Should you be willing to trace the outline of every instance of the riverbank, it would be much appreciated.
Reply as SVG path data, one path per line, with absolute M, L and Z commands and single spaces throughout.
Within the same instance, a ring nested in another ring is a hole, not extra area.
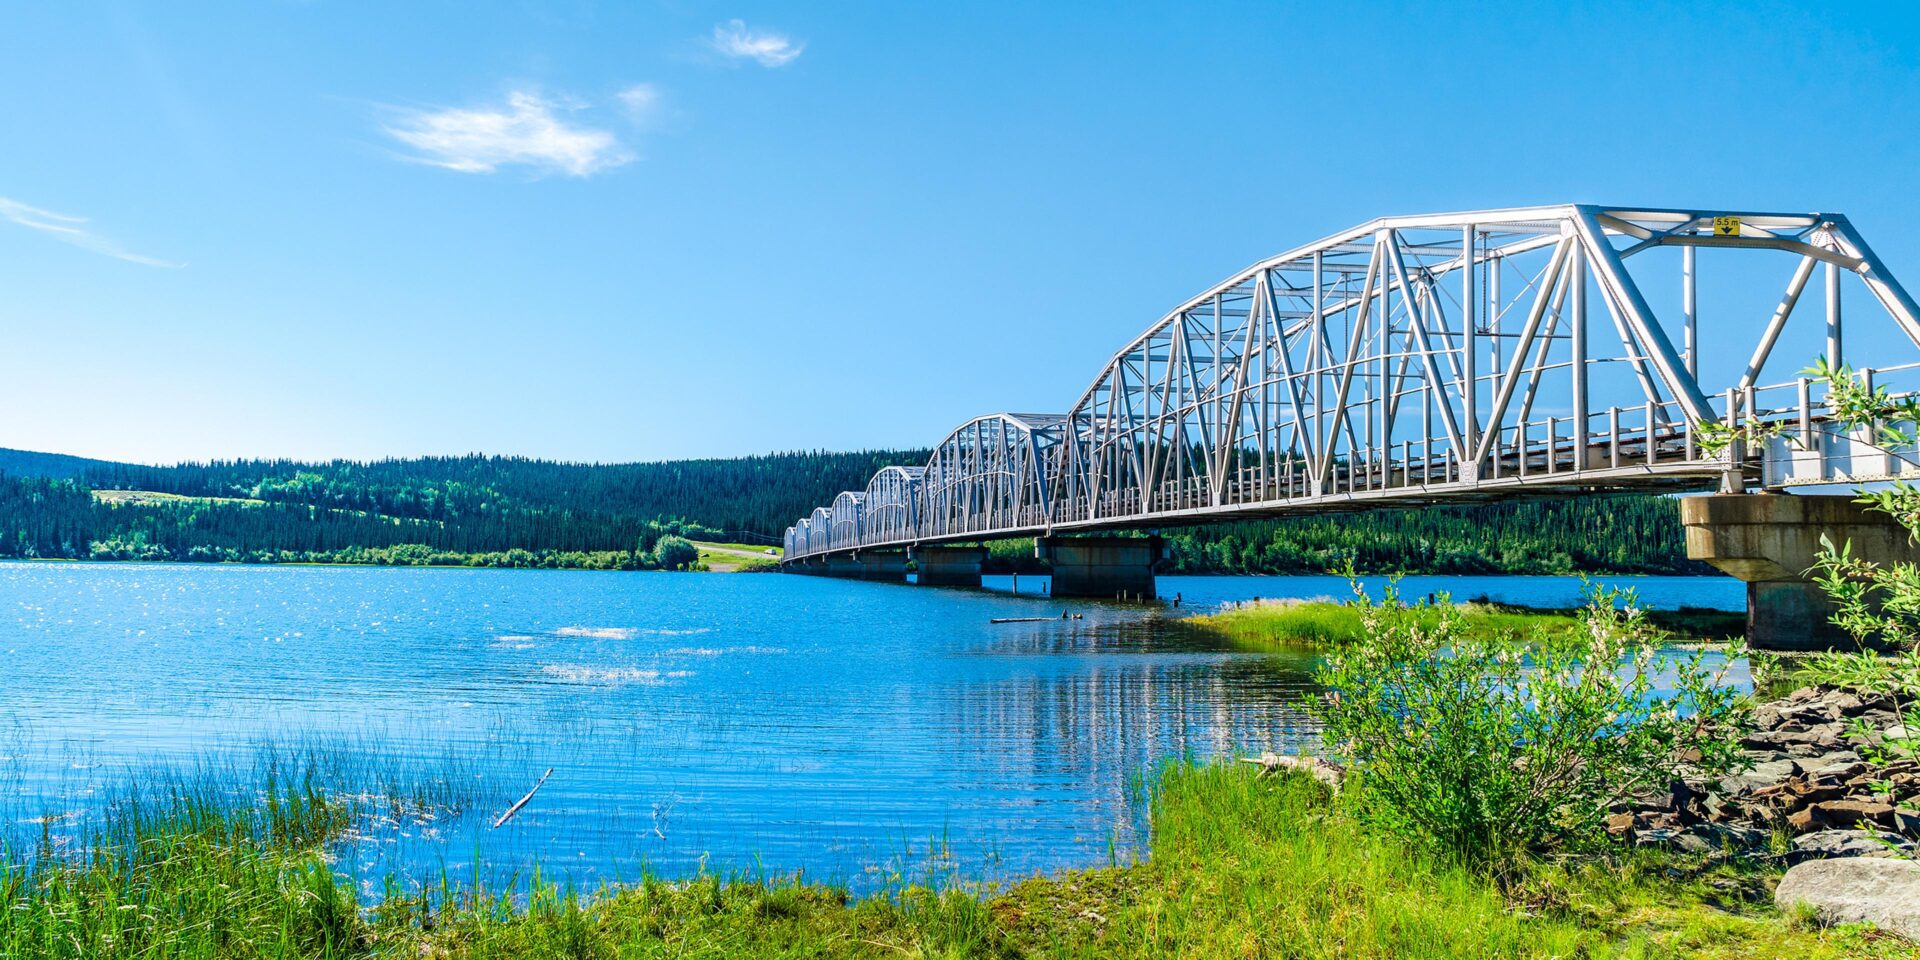
M 1911 946 L 1858 929 L 1813 930 L 1769 906 L 1773 868 L 1716 855 L 1693 856 L 1641 849 L 1575 863 L 1539 864 L 1505 890 L 1479 874 L 1433 862 L 1369 832 L 1323 786 L 1301 775 L 1267 775 L 1246 764 L 1168 767 L 1151 785 L 1151 855 L 1140 862 L 1029 879 L 1002 890 L 908 887 L 857 901 L 838 888 L 791 879 L 704 876 L 685 882 L 647 881 L 583 896 L 534 880 L 530 896 L 389 887 L 375 903 L 359 899 L 354 883 L 331 872 L 325 847 L 366 810 L 303 790 L 296 775 L 265 787 L 258 804 L 213 810 L 201 797 L 151 804 L 99 833 L 82 861 L 51 870 L 12 859 L 0 874 L 0 955 L 54 958 L 157 956 L 199 960 L 221 957 L 408 958 L 683 957 L 1389 957 L 1705 957 L 1887 958 L 1911 956 Z
M 1181 623 L 1250 652 L 1281 652 L 1336 647 L 1357 641 L 1364 635 L 1364 609 L 1354 604 L 1330 599 L 1255 599 L 1228 605 L 1218 612 L 1186 618 Z M 1534 608 L 1475 599 L 1458 605 L 1468 634 L 1484 639 L 1521 641 L 1544 634 L 1565 635 L 1581 628 L 1577 610 Z M 1673 610 L 1646 610 L 1642 614 L 1652 627 L 1685 641 L 1717 642 L 1737 637 L 1744 632 L 1744 614 L 1686 606 Z
M 655 554 L 636 551 L 546 551 L 515 550 L 500 552 L 468 553 L 432 550 L 420 545 L 403 545 L 389 548 L 350 548 L 339 551 L 277 551 L 228 556 L 196 556 L 185 558 L 104 554 L 86 558 L 43 557 L 0 557 L 9 561 L 44 563 L 92 562 L 245 565 L 253 566 L 382 567 L 464 569 L 527 569 L 631 572 L 664 570 Z M 697 559 L 680 569 L 685 572 L 766 572 L 778 569 L 779 548 L 755 548 L 742 544 L 716 544 L 703 541 L 690 541 Z

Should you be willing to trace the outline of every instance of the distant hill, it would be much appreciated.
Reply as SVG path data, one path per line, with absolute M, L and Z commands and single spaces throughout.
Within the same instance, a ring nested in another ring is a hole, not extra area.
M 80 457 L 63 454 L 29 451 L 0 447 L 0 473 L 16 477 L 46 477 L 58 479 L 74 478 L 89 470 L 129 466 L 118 462 Z
M 8 471 L 0 475 L 0 556 L 99 559 L 454 564 L 632 569 L 669 565 L 654 553 L 667 536 L 774 545 L 787 524 L 844 489 L 860 489 L 881 465 L 925 461 L 927 451 L 793 452 L 739 458 L 617 464 L 583 464 L 480 455 L 359 461 L 231 461 L 148 466 L 9 450 Z
M 359 461 L 229 461 L 156 467 L 14 450 L 0 452 L 0 556 L 96 558 L 633 567 L 666 536 L 773 544 L 786 526 L 843 490 L 859 490 L 880 466 L 926 462 L 925 450 L 804 451 L 735 458 L 589 465 L 482 455 Z M 1447 574 L 1704 573 L 1706 567 L 1686 559 L 1676 501 L 1669 497 L 1633 495 L 1291 518 L 1166 529 L 1172 572 L 1317 573 L 1351 562 L 1362 571 Z M 1031 546 L 1008 544 L 1005 560 L 1033 563 Z M 147 492 L 141 495 L 95 495 L 111 490 Z
M 787 526 L 843 490 L 862 490 L 875 472 L 887 464 L 924 463 L 929 451 L 872 450 L 853 452 L 791 452 L 733 458 L 609 464 L 568 463 L 517 457 L 477 455 L 355 461 L 245 460 L 179 464 L 165 467 L 110 464 L 81 471 L 75 478 L 93 489 L 143 490 L 199 498 L 236 498 L 441 522 L 493 524 L 508 516 L 542 514 L 550 519 L 647 521 L 677 518 L 714 530 L 778 538 Z

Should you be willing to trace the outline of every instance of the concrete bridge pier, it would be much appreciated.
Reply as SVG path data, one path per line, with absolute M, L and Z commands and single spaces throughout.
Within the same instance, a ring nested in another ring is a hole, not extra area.
M 1835 546 L 1850 544 L 1853 557 L 1880 563 L 1920 560 L 1920 556 L 1907 531 L 1886 514 L 1870 511 L 1846 495 L 1721 494 L 1680 499 L 1688 556 L 1703 561 L 1747 583 L 1747 640 L 1754 649 L 1793 651 L 1851 648 L 1854 640 L 1828 620 L 1835 609 L 1819 586 L 1806 577 L 1826 536 Z
M 981 567 L 989 552 L 983 547 L 917 546 L 910 549 L 909 555 L 918 566 L 916 584 L 924 586 L 951 586 L 978 587 L 982 585 Z
M 827 555 L 819 572 L 826 576 L 873 581 L 905 582 L 907 556 L 904 551 L 870 551 L 862 550 L 848 553 Z
M 878 551 L 859 550 L 855 552 L 852 559 L 858 566 L 857 579 L 904 583 L 906 579 L 908 557 L 905 550 Z
M 1164 557 L 1164 541 L 1159 536 L 1141 537 L 1098 536 L 1094 537 L 1040 537 L 1035 540 L 1036 556 L 1051 563 L 1051 595 L 1057 597 L 1078 597 L 1156 599 L 1155 569 Z

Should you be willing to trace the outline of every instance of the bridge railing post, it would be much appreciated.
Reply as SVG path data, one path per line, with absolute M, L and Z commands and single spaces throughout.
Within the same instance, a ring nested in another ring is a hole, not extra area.
M 1811 380 L 1806 377 L 1799 377 L 1797 383 L 1797 398 L 1799 409 L 1799 425 L 1802 445 L 1810 450 L 1814 447 L 1815 441 L 1812 419 L 1811 390 Z
M 1645 419 L 1643 424 L 1644 436 L 1644 458 L 1647 466 L 1656 465 L 1657 455 L 1656 421 L 1655 406 L 1654 401 L 1648 401 L 1644 406 Z
M 1608 409 L 1609 425 L 1609 467 L 1616 470 L 1620 465 L 1620 434 L 1619 411 L 1618 405 Z

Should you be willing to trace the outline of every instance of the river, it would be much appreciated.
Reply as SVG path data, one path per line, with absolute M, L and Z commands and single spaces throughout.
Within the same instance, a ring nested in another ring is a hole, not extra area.
M 904 879 L 1000 879 L 1130 857 L 1144 840 L 1140 783 L 1164 759 L 1300 748 L 1314 736 L 1301 704 L 1309 689 L 1309 657 L 1242 655 L 1168 626 L 1171 610 L 1039 597 L 1045 577 L 990 578 L 987 590 L 936 589 L 794 576 L 168 564 L 0 563 L 0 784 L 11 843 L 31 843 L 41 812 L 81 812 L 112 788 L 214 758 L 255 756 L 267 745 L 308 744 L 472 781 L 473 810 L 459 816 L 391 824 L 340 845 L 338 864 L 377 891 L 380 878 L 509 884 L 532 869 L 580 885 L 716 870 L 793 873 L 867 890 Z M 1183 597 L 1182 614 L 1254 596 L 1342 596 L 1346 584 L 1332 577 L 1163 577 L 1162 592 Z M 1581 584 L 1570 577 L 1413 578 L 1402 589 L 1555 607 L 1577 604 Z M 1651 606 L 1741 608 L 1741 584 L 1723 578 L 1618 578 Z M 518 816 L 496 831 L 489 822 L 551 767 L 553 775 Z M 991 625 L 991 618 L 1057 616 L 1066 609 L 1084 618 Z

